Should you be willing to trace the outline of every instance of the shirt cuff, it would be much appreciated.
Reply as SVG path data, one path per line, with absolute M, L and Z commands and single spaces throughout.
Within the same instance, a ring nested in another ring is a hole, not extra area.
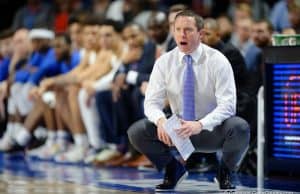
M 132 70 L 128 72 L 126 78 L 126 82 L 130 84 L 135 85 L 137 81 L 138 73 L 139 72 L 133 71 Z
M 166 118 L 165 114 L 161 111 L 151 111 L 151 114 L 146 114 L 146 115 L 148 119 L 149 120 L 156 125 L 157 125 L 158 120 L 161 118 Z
M 204 118 L 202 119 L 199 120 L 199 121 L 202 125 L 202 129 L 210 131 L 213 131 L 214 127 L 210 121 L 208 119 Z

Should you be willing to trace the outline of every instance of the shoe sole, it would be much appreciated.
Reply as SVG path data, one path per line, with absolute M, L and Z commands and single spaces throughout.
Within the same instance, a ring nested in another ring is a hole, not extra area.
M 161 192 L 165 192 L 174 191 L 176 189 L 177 185 L 178 185 L 188 176 L 188 172 L 185 172 L 177 182 L 173 189 L 155 189 L 155 191 Z

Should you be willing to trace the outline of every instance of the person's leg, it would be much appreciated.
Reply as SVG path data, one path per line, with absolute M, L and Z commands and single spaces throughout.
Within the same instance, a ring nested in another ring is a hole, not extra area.
M 131 126 L 127 132 L 128 133 L 128 137 L 133 146 L 141 153 L 145 154 L 157 168 L 159 171 L 163 169 L 170 161 L 172 161 L 173 157 L 170 151 L 170 147 L 166 145 L 158 139 L 157 134 L 157 127 L 151 122 L 147 119 L 143 119 L 136 122 L 132 125 Z
M 19 126 L 19 119 L 17 107 L 17 99 L 18 93 L 21 89 L 23 84 L 15 83 L 10 87 L 10 95 L 8 98 L 8 120 L 7 127 L 3 136 L 0 141 L 0 150 L 3 151 L 7 151 L 11 149 L 15 144 L 14 137 L 16 133 Z
M 70 118 L 69 120 L 70 111 L 68 106 L 67 105 L 67 101 L 66 96 L 67 94 L 65 90 L 63 89 L 58 89 L 60 90 L 56 90 L 56 97 L 57 95 L 56 105 L 54 109 L 54 115 L 57 129 L 56 132 L 56 144 L 57 144 L 59 148 L 59 152 L 62 151 L 66 151 L 67 146 L 69 141 L 68 138 L 69 131 L 72 127 L 70 121 L 69 123 Z
M 203 130 L 200 134 L 192 136 L 191 140 L 197 151 L 204 152 L 213 152 L 221 149 L 223 154 L 217 175 L 216 180 L 218 182 L 221 189 L 233 189 L 236 187 L 232 183 L 231 176 L 231 172 L 237 169 L 247 150 L 249 144 L 250 136 L 250 129 L 248 123 L 244 120 L 239 117 L 231 117 L 223 122 L 220 126 L 215 127 L 212 132 L 205 130 Z
M 18 109 L 22 118 L 26 117 L 33 108 L 34 104 L 34 101 L 30 100 L 29 97 L 29 93 L 34 86 L 32 84 L 28 83 L 25 84 L 24 83 L 21 89 L 18 93 L 18 98 L 17 103 Z
M 115 114 L 114 107 L 112 99 L 112 94 L 110 90 L 106 91 L 97 92 L 96 95 L 96 106 L 98 110 L 100 117 L 100 128 L 102 137 L 106 140 L 107 143 L 107 147 L 103 150 L 100 151 L 96 156 L 94 161 L 93 162 L 98 166 L 102 165 L 106 163 L 111 160 L 115 160 L 121 156 L 121 154 L 117 148 L 117 144 L 120 144 L 121 140 L 120 132 L 118 129 L 116 124 L 119 123 L 114 119 L 118 118 L 113 115 Z
M 248 123 L 240 117 L 231 117 L 223 122 L 220 126 L 215 127 L 213 131 L 209 131 L 204 129 L 200 134 L 192 136 L 190 139 L 198 152 L 203 152 L 208 153 L 215 152 L 220 149 L 222 149 L 223 156 L 222 159 L 230 170 L 234 170 L 238 167 L 239 163 L 247 149 L 249 143 L 250 133 L 250 129 Z
M 135 121 L 139 120 L 143 118 L 145 118 L 144 111 L 144 105 L 143 107 L 144 101 L 144 95 L 141 94 L 140 89 L 139 87 L 135 87 L 132 92 L 131 97 L 131 103 L 134 113 L 133 120 Z
M 99 113 L 100 117 L 100 127 L 102 138 L 107 142 L 111 143 L 115 143 L 119 142 L 119 137 L 117 133 L 116 126 L 114 126 L 112 113 L 113 107 L 112 98 L 112 94 L 110 90 L 106 91 L 97 92 L 96 95 L 96 107 Z
M 138 121 L 131 126 L 128 131 L 128 136 L 130 141 L 136 149 L 147 156 L 154 164 L 158 170 L 162 170 L 165 166 L 165 174 L 163 183 L 156 186 L 156 191 L 162 191 L 173 190 L 188 174 L 183 164 L 176 159 L 172 154 L 170 150 L 170 147 L 166 145 L 158 139 L 157 134 L 157 130 L 155 125 L 146 119 L 141 119 L 143 120 Z
M 84 89 L 80 89 L 78 97 L 78 101 L 80 109 L 81 117 L 86 128 L 89 141 L 90 145 L 95 149 L 98 149 L 103 148 L 106 143 L 102 138 L 100 132 L 101 132 L 99 128 L 100 126 L 100 117 L 97 111 L 95 99 L 96 98 L 93 98 L 88 106 L 87 101 L 88 96 L 86 91 Z
M 68 93 L 66 98 L 68 101 L 67 105 L 69 108 L 70 112 L 69 117 L 70 115 L 69 123 L 71 120 L 71 129 L 70 129 L 72 133 L 75 145 L 75 146 L 66 152 L 62 154 L 56 156 L 55 159 L 58 162 L 69 162 L 74 163 L 83 161 L 84 158 L 88 150 L 89 145 L 88 140 L 85 129 L 83 125 L 80 113 L 78 102 L 78 94 L 80 87 L 77 85 L 70 85 L 67 89 Z
M 37 100 L 36 100 L 34 105 L 32 109 L 28 114 L 28 115 L 25 119 L 24 123 L 25 124 L 20 126 L 18 134 L 16 134 L 16 141 L 19 145 L 24 147 L 25 146 L 28 144 L 31 138 L 31 135 L 34 129 L 36 129 L 36 128 L 42 119 L 43 117 L 44 111 L 46 110 L 46 106 L 43 102 L 41 98 Z
M 67 100 L 68 93 L 66 90 L 62 89 L 56 91 L 56 100 L 55 113 L 55 117 L 56 123 L 58 130 L 60 130 L 67 131 L 64 129 L 69 129 L 71 132 L 71 130 L 73 127 L 72 122 L 70 122 L 70 111 L 71 111 L 68 105 L 68 98 Z
M 115 125 L 118 132 L 118 134 L 121 138 L 121 142 L 119 143 L 124 146 L 128 144 L 127 136 L 126 132 L 130 126 L 133 122 L 135 111 L 133 108 L 132 103 L 133 103 L 131 98 L 132 92 L 132 88 L 129 88 L 125 90 L 121 90 L 120 96 L 118 100 L 117 101 L 113 103 L 113 117 L 114 127 Z
M 68 102 L 70 110 L 71 121 L 72 123 L 72 127 L 71 129 L 74 139 L 76 145 L 84 146 L 86 149 L 88 146 L 88 140 L 84 126 L 82 120 L 80 113 L 80 111 L 78 101 L 78 95 L 80 88 L 78 85 L 72 85 L 68 87 Z

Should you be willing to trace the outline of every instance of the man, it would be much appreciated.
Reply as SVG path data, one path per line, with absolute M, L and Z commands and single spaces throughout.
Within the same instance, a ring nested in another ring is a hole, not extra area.
M 103 73 L 103 69 L 99 68 L 99 64 L 97 61 L 98 52 L 100 52 L 98 40 L 98 35 L 100 26 L 98 20 L 93 16 L 89 16 L 86 20 L 83 27 L 82 32 L 84 50 L 84 55 L 81 59 L 79 64 L 71 71 L 59 77 L 51 79 L 46 82 L 43 82 L 44 89 L 48 89 L 54 87 L 56 88 L 56 103 L 55 110 L 57 114 L 56 119 L 62 121 L 57 124 L 59 129 L 64 129 L 67 127 L 70 131 L 74 140 L 74 146 L 70 147 L 67 151 L 54 156 L 54 161 L 62 163 L 77 163 L 83 161 L 85 155 L 88 151 L 89 147 L 89 143 L 85 128 L 81 118 L 78 100 L 78 93 L 81 87 L 81 83 L 88 78 L 92 80 L 96 79 Z
M 14 45 L 14 48 L 12 56 L 10 61 L 8 73 L 7 78 L 5 82 L 3 82 L 5 86 L 4 90 L 0 91 L 1 94 L 7 99 L 8 99 L 8 112 L 9 114 L 7 126 L 5 133 L 3 137 L 0 141 L 0 150 L 3 151 L 7 151 L 11 149 L 12 147 L 12 137 L 16 132 L 15 127 L 16 129 L 17 121 L 16 114 L 9 108 L 12 103 L 10 105 L 11 99 L 11 95 L 12 94 L 8 95 L 8 91 L 10 90 L 11 83 L 12 85 L 15 78 L 15 72 L 16 72 L 26 65 L 28 61 L 27 59 L 29 55 L 30 47 L 30 43 L 29 34 L 28 30 L 24 29 L 18 29 L 14 34 L 12 41 L 12 45 Z M 18 95 L 20 95 L 20 90 L 18 90 Z M 15 102 L 13 106 L 16 106 Z
M 161 56 L 155 63 L 150 79 L 145 98 L 145 115 L 148 117 L 149 121 L 142 120 L 131 127 L 128 132 L 131 143 L 135 146 L 137 150 L 146 155 L 156 166 L 161 171 L 165 166 L 165 174 L 163 183 L 156 186 L 156 191 L 162 191 L 173 190 L 187 175 L 183 160 L 178 160 L 178 154 L 173 154 L 170 147 L 172 143 L 164 128 L 166 121 L 166 117 L 162 110 L 165 100 L 168 99 L 173 114 L 176 114 L 182 117 L 180 129 L 174 129 L 181 138 L 190 138 L 197 152 L 214 152 L 222 148 L 223 155 L 217 177 L 220 189 L 231 189 L 235 188 L 231 180 L 231 172 L 237 168 L 243 156 L 247 149 L 249 140 L 249 127 L 246 121 L 238 117 L 235 117 L 236 95 L 233 73 L 229 62 L 220 52 L 202 44 L 200 44 L 201 40 L 201 31 L 203 27 L 203 22 L 202 18 L 189 10 L 185 10 L 177 14 L 175 18 L 174 29 L 174 37 L 178 46 L 174 49 L 166 54 Z
M 202 42 L 213 48 L 219 50 L 229 61 L 233 70 L 235 81 L 237 93 L 237 106 L 236 115 L 241 117 L 245 119 L 249 122 L 251 119 L 249 113 L 250 111 L 246 108 L 249 108 L 249 104 L 250 98 L 248 89 L 247 84 L 248 76 L 247 74 L 245 62 L 243 57 L 238 49 L 230 43 L 224 43 L 221 39 L 220 29 L 218 23 L 215 19 L 209 18 L 204 19 L 204 26 L 203 30 Z M 207 171 L 212 169 L 216 163 L 216 154 L 209 153 L 207 154 L 200 154 L 200 156 L 205 156 L 205 158 L 201 158 L 201 163 L 200 167 L 202 167 L 197 171 Z
M 118 148 L 117 150 L 109 148 L 104 150 L 97 155 L 95 162 L 98 165 L 102 165 L 105 163 L 109 163 L 117 158 L 120 158 L 122 153 L 126 152 L 128 147 L 128 141 L 126 131 L 132 123 L 144 117 L 143 102 L 144 97 L 140 91 L 140 87 L 143 82 L 148 81 L 155 60 L 156 46 L 151 40 L 147 39 L 145 32 L 141 26 L 137 24 L 132 23 L 125 26 L 122 32 L 123 39 L 128 46 L 128 50 L 124 52 L 121 58 L 122 64 L 118 69 L 114 78 L 111 91 L 105 91 L 97 93 L 96 100 L 101 119 L 103 130 L 109 132 L 111 135 L 110 141 L 118 142 Z M 113 131 L 117 135 L 112 135 Z M 109 98 L 112 97 L 112 103 Z
M 252 94 L 251 93 L 253 104 L 251 109 L 252 111 L 248 113 L 252 117 L 250 125 L 252 126 L 252 130 L 251 137 L 256 137 L 256 135 L 257 113 L 255 109 L 257 107 L 256 103 L 256 96 L 259 88 L 263 83 L 263 49 L 267 46 L 271 45 L 272 41 L 270 40 L 272 39 L 273 27 L 271 23 L 267 20 L 261 19 L 263 20 L 258 20 L 253 23 L 251 35 L 254 44 L 248 48 L 250 49 L 246 52 L 245 59 L 246 65 L 249 76 L 250 74 L 249 84 L 249 88 Z
M 175 44 L 173 48 L 170 48 L 171 45 L 169 43 L 170 40 L 176 44 L 169 32 L 168 19 L 164 12 L 157 11 L 153 11 L 147 23 L 147 29 L 149 38 L 155 43 L 156 47 L 156 53 L 155 58 L 157 58 L 164 53 L 174 48 L 176 46 Z M 110 163 L 111 166 L 126 166 L 131 167 L 150 166 L 151 164 L 149 160 L 143 155 L 142 155 L 135 150 L 130 144 L 127 152 L 123 156 L 123 157 Z M 142 95 L 143 96 L 144 96 L 146 88 L 147 88 L 148 80 L 147 81 L 143 81 L 140 87 L 140 91 Z
M 255 84 L 253 81 L 253 90 L 256 94 L 259 88 L 262 84 L 262 76 L 263 54 L 263 49 L 267 46 L 271 45 L 272 41 L 271 42 L 273 31 L 273 27 L 271 23 L 267 20 L 257 20 L 259 21 L 255 21 L 252 27 L 252 31 L 251 34 L 252 40 L 254 43 L 246 53 L 245 57 L 245 61 L 247 66 L 247 70 L 257 78 L 259 79 L 255 79 Z
M 65 151 L 67 147 L 65 139 L 63 134 L 61 130 L 57 131 L 53 112 L 53 108 L 55 105 L 55 90 L 44 92 L 39 92 L 44 89 L 40 86 L 35 86 L 29 93 L 29 98 L 33 101 L 34 105 L 33 108 L 26 117 L 21 125 L 17 134 L 15 134 L 15 139 L 19 146 L 25 147 L 30 145 L 32 137 L 32 133 L 43 120 L 47 129 L 47 139 L 44 145 L 28 152 L 30 156 L 35 157 L 42 159 L 51 159 L 55 153 Z M 55 78 L 70 71 L 77 66 L 80 61 L 79 53 L 71 53 L 70 45 L 71 43 L 68 35 L 61 34 L 56 36 L 53 42 L 53 46 L 55 53 L 55 62 L 54 66 L 56 66 L 58 71 L 58 75 L 54 77 L 48 78 L 42 81 L 41 83 L 46 80 Z M 50 96 L 54 96 L 51 99 Z
M 235 29 L 231 37 L 230 42 L 239 49 L 243 56 L 245 56 L 245 54 L 249 49 L 250 46 L 254 44 L 253 43 L 251 40 L 251 36 L 250 38 L 251 33 L 252 19 L 250 18 L 246 18 L 242 19 L 239 19 L 235 25 Z

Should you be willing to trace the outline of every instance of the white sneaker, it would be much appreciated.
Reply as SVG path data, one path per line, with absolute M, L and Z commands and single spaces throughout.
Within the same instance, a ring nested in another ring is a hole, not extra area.
M 63 153 L 55 156 L 54 159 L 56 162 L 61 163 L 78 163 L 83 162 L 83 161 L 88 150 L 85 148 L 84 147 L 75 145 L 66 152 Z
M 109 160 L 113 158 L 121 155 L 121 153 L 115 149 L 105 149 L 99 153 L 95 158 L 94 160 L 98 162 L 103 162 Z
M 91 164 L 95 159 L 97 155 L 98 154 L 104 149 L 98 149 L 96 150 L 92 148 L 90 149 L 89 149 L 88 153 L 87 153 L 85 158 L 84 161 L 85 164 Z
M 38 153 L 37 157 L 43 160 L 50 160 L 52 159 L 57 155 L 66 151 L 68 147 L 57 144 L 52 144 L 51 146 L 47 146 L 48 149 L 45 149 L 43 150 L 39 153 Z

